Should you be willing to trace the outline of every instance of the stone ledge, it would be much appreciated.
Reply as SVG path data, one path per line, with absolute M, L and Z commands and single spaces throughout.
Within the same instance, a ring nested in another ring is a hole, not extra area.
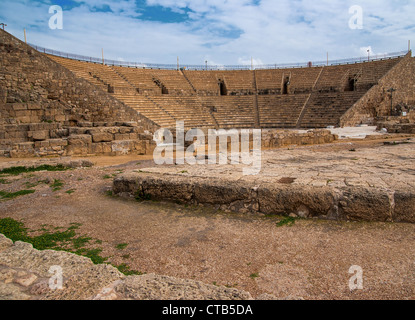
M 394 191 L 360 186 L 334 187 L 329 186 L 315 187 L 298 184 L 277 184 L 268 182 L 246 181 L 239 181 L 215 178 L 186 176 L 129 171 L 113 181 L 113 192 L 118 195 L 132 197 L 138 195 L 144 199 L 164 200 L 196 205 L 209 205 L 222 210 L 247 214 L 290 215 L 289 214 L 304 218 L 319 218 L 337 220 L 368 221 L 373 222 L 400 222 L 415 223 L 415 211 L 407 209 L 415 207 L 415 195 L 409 191 L 398 190 Z

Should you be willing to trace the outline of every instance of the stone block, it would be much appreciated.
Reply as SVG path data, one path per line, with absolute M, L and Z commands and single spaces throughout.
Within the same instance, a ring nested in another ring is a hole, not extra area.
M 22 143 L 18 143 L 17 146 L 18 150 L 29 150 L 34 148 L 34 142 L 24 142 Z
M 55 117 L 55 121 L 58 122 L 64 122 L 66 119 L 65 115 L 56 115 Z
M 78 125 L 80 127 L 92 128 L 93 127 L 93 123 L 91 122 L 79 122 Z
M 126 140 L 130 140 L 130 134 L 115 134 L 115 140 L 121 140 L 119 141 Z
M 394 200 L 395 204 L 393 218 L 394 222 L 415 223 L 415 194 L 410 192 L 402 191 L 397 191 L 394 196 Z
M 28 106 L 28 110 L 41 110 L 42 108 L 42 106 L 38 104 L 34 103 L 29 103 Z
M 26 103 L 16 103 L 12 104 L 12 106 L 13 110 L 18 111 L 23 110 L 27 110 L 28 108 Z
M 54 147 L 55 146 L 61 146 L 63 147 L 68 145 L 68 140 L 64 139 L 51 139 L 47 141 L 50 145 L 50 146 Z
M 93 143 L 91 146 L 91 150 L 90 148 L 91 153 L 95 154 L 96 155 L 100 155 L 104 153 L 103 148 L 103 144 L 101 143 Z
M 136 133 L 130 133 L 129 136 L 129 140 L 138 140 L 138 134 Z
M 258 200 L 261 213 L 277 215 L 281 214 L 282 215 L 292 212 L 301 217 L 328 216 L 332 216 L 336 210 L 336 196 L 331 188 L 320 188 L 292 186 L 261 186 L 258 190 Z
M 355 187 L 344 190 L 339 202 L 339 214 L 342 219 L 347 220 L 360 220 L 378 222 L 388 222 L 392 221 L 391 206 L 389 195 L 383 190 L 373 188 Z
M 120 127 L 119 129 L 119 133 L 122 134 L 128 134 L 132 132 L 133 130 L 133 128 L 125 127 Z
M 22 116 L 15 119 L 17 120 L 21 123 L 31 123 L 32 121 L 32 117 L 28 116 Z
M 37 141 L 41 141 L 49 139 L 49 131 L 34 131 L 33 133 L 32 131 L 32 136 L 33 140 Z
M 88 132 L 88 128 L 74 127 L 72 127 L 68 129 L 68 135 L 83 135 L 87 133 Z
M 113 141 L 112 144 L 112 152 L 113 152 L 117 155 L 126 155 L 131 153 L 134 149 L 134 141 L 124 140 L 120 141 Z
M 92 137 L 91 135 L 81 134 L 79 135 L 72 135 L 68 137 L 68 143 L 69 145 L 82 147 L 88 145 L 92 143 Z
M 68 145 L 67 149 L 66 147 L 66 152 L 68 156 L 84 156 L 88 155 L 89 151 L 89 147 L 85 146 L 75 145 Z
M 110 142 L 114 140 L 114 138 L 113 134 L 109 133 L 101 132 L 97 132 L 99 133 L 93 133 L 92 136 L 92 140 L 94 143 L 105 142 Z
M 36 141 L 34 146 L 36 147 L 34 148 L 48 148 L 50 147 L 50 143 L 49 141 L 51 140 L 46 140 L 48 141 Z
M 30 149 L 26 150 L 11 150 L 10 153 L 10 157 L 13 158 L 27 158 L 34 157 L 35 155 L 35 150 L 33 149 Z
M 53 139 L 59 139 L 65 137 L 67 137 L 69 134 L 69 129 L 58 129 L 54 130 L 51 130 L 50 133 L 50 138 Z
M 147 146 L 146 141 L 144 141 L 134 140 L 134 150 L 137 154 L 144 155 L 145 155 L 147 150 Z

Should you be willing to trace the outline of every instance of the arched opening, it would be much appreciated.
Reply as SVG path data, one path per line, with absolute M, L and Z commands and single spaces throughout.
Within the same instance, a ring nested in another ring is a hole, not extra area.
M 282 93 L 285 95 L 289 93 L 290 78 L 287 76 L 284 81 L 283 86 Z
M 350 77 L 347 82 L 346 84 L 345 91 L 349 91 L 349 92 L 357 90 L 356 89 L 356 78 L 354 77 Z
M 222 96 L 226 96 L 227 94 L 227 90 L 225 82 L 223 80 L 219 79 L 218 81 L 219 83 L 220 91 L 220 95 Z

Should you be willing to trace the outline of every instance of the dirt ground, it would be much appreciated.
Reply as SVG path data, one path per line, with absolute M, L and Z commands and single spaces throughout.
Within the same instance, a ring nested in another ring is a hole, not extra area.
M 298 220 L 292 225 L 276 226 L 282 218 L 231 214 L 203 207 L 186 207 L 178 204 L 118 198 L 111 195 L 112 179 L 127 169 L 147 168 L 154 165 L 150 157 L 129 156 L 116 158 L 111 157 L 91 158 L 97 166 L 61 172 L 39 172 L 4 178 L 6 183 L 0 185 L 0 191 L 17 191 L 43 180 L 53 181 L 57 178 L 63 182 L 62 190 L 53 191 L 49 184 L 41 183 L 32 188 L 37 192 L 6 201 L 0 201 L 0 218 L 9 217 L 23 222 L 28 229 L 37 230 L 45 225 L 67 228 L 73 223 L 81 224 L 78 233 L 100 241 L 98 247 L 103 248 L 102 255 L 109 258 L 109 262 L 118 265 L 124 263 L 134 270 L 202 281 L 206 283 L 233 287 L 250 292 L 255 297 L 263 293 L 269 293 L 281 298 L 289 297 L 311 299 L 415 299 L 415 225 L 405 224 L 324 221 L 320 220 Z M 323 152 L 332 152 L 354 148 L 369 148 L 382 142 L 355 141 L 317 147 L 307 147 Z M 350 291 L 349 284 L 355 273 L 349 273 L 351 266 L 360 266 L 363 272 L 363 289 Z

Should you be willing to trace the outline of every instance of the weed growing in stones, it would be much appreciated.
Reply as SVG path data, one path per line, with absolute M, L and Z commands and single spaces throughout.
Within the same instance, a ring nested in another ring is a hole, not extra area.
M 22 196 L 30 194 L 35 193 L 35 190 L 19 190 L 21 191 L 13 192 L 0 191 L 0 200 L 10 200 L 20 196 Z

